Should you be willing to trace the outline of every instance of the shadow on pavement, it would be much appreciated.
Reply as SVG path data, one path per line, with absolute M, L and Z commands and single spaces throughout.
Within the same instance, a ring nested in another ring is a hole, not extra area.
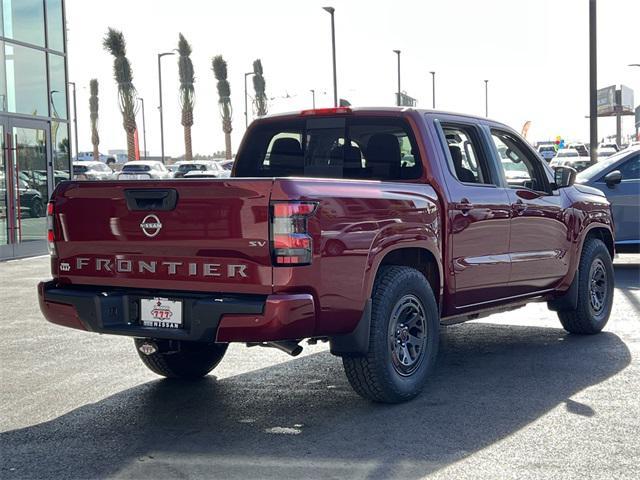
M 604 333 L 594 336 L 572 336 L 559 329 L 472 323 L 443 329 L 440 362 L 423 395 L 410 403 L 392 406 L 371 404 L 355 395 L 346 381 L 339 360 L 328 353 L 320 353 L 218 381 L 212 376 L 195 383 L 156 380 L 124 391 L 41 424 L 0 434 L 4 478 L 89 478 L 113 476 L 124 478 L 181 478 L 202 476 L 208 478 L 418 478 L 470 455 L 514 433 L 559 405 L 573 415 L 598 416 L 601 412 L 569 399 L 577 392 L 606 380 L 627 366 L 631 359 L 629 350 L 616 334 Z

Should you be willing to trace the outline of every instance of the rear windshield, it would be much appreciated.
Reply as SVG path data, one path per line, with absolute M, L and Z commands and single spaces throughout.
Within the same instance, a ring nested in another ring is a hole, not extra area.
M 143 172 L 147 172 L 151 170 L 150 166 L 146 165 L 126 165 L 122 168 L 122 172 L 132 173 Z
M 178 171 L 181 172 L 186 172 L 184 173 L 194 170 L 206 170 L 206 166 L 202 164 L 183 164 L 178 167 Z
M 417 147 L 410 129 L 404 120 L 391 118 L 333 117 L 286 120 L 266 123 L 255 128 L 250 132 L 236 161 L 236 177 L 284 177 L 288 176 L 392 180 L 415 179 L 421 176 L 421 164 Z

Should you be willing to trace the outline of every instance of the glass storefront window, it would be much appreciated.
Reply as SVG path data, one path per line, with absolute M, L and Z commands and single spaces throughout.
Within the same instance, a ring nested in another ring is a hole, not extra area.
M 48 44 L 48 48 L 54 50 L 64 52 L 63 19 L 62 0 L 46 0 L 47 28 Z
M 70 161 L 69 136 L 69 128 L 67 123 L 56 122 L 52 122 L 51 133 L 53 144 L 53 162 L 54 186 L 55 186 L 62 181 L 70 179 L 70 173 L 69 169 Z
M 54 118 L 67 119 L 67 107 L 65 81 L 65 66 L 64 57 L 53 54 L 49 54 L 50 87 L 51 91 L 50 99 L 51 103 L 51 116 Z
M 8 112 L 44 116 L 49 116 L 47 88 L 47 79 L 45 53 L 38 50 L 10 44 L 5 42 L 4 47 L 4 68 L 6 76 L 6 104 Z
M 45 46 L 44 13 L 44 6 L 42 0 L 0 0 L 2 4 L 2 36 L 43 47 Z

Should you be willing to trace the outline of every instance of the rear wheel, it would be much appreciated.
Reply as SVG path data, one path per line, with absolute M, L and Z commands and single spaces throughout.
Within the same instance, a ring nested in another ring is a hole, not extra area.
M 141 351 L 146 349 L 157 348 L 155 342 L 145 339 L 135 338 L 136 349 L 142 361 L 150 370 L 159 375 L 171 378 L 196 379 L 206 375 L 217 366 L 224 356 L 227 349 L 228 344 L 190 342 L 183 341 L 177 342 L 178 348 L 168 352 L 156 351 L 150 354 L 146 354 Z
M 381 267 L 375 283 L 372 296 L 371 328 L 368 353 L 364 356 L 352 357 L 343 357 L 343 364 L 347 378 L 356 392 L 365 398 L 378 402 L 397 403 L 411 399 L 420 393 L 433 366 L 437 355 L 439 336 L 439 315 L 434 295 L 425 277 L 413 268 L 395 266 Z
M 599 239 L 592 238 L 586 240 L 581 256 L 578 272 L 578 299 L 576 308 L 557 312 L 563 328 L 571 333 L 582 334 L 592 334 L 599 333 L 605 326 L 609 318 L 613 302 L 614 286 L 614 274 L 612 262 L 609 252 L 605 244 Z

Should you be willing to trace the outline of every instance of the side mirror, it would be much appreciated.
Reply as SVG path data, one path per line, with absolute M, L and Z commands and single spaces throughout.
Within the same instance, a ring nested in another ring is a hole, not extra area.
M 561 188 L 568 187 L 574 184 L 577 173 L 575 169 L 565 166 L 556 166 L 554 172 L 554 180 L 557 188 Z
M 619 170 L 615 170 L 610 172 L 604 177 L 605 184 L 606 183 L 609 188 L 613 188 L 616 184 L 619 184 L 622 180 L 622 174 Z

